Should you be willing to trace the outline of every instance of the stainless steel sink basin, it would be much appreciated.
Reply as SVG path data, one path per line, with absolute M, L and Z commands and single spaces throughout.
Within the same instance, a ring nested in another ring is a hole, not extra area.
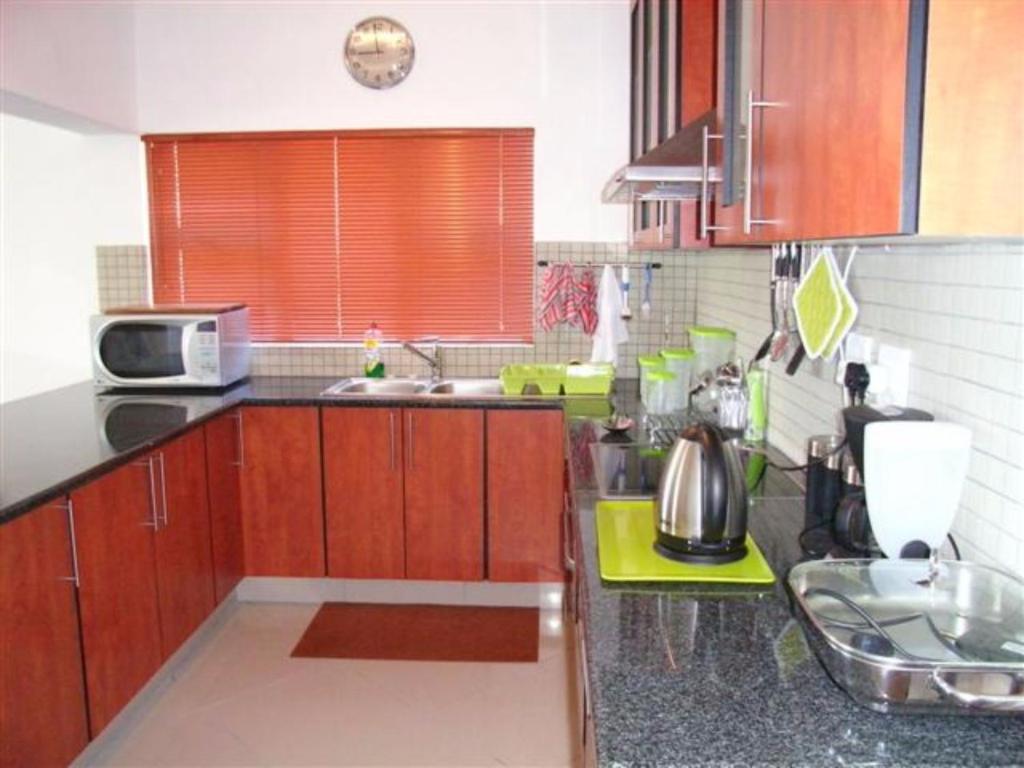
M 429 390 L 429 394 L 471 397 L 486 397 L 501 396 L 503 392 L 500 380 L 496 378 L 469 378 L 465 379 L 454 379 L 442 381 L 432 385 Z
M 420 379 L 384 378 L 347 378 L 341 380 L 322 392 L 321 394 L 330 396 L 347 395 L 365 395 L 398 396 L 413 395 L 425 393 L 429 386 L 429 381 Z

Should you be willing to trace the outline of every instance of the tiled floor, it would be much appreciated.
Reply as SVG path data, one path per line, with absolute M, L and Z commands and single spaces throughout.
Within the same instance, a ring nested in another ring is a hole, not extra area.
M 539 663 L 390 662 L 292 658 L 288 655 L 317 610 L 318 605 L 241 603 L 225 624 L 202 645 L 194 659 L 130 729 L 105 744 L 92 765 L 149 766 L 299 766 L 565 766 L 573 764 L 575 688 L 571 630 L 563 629 L 561 612 L 541 612 Z

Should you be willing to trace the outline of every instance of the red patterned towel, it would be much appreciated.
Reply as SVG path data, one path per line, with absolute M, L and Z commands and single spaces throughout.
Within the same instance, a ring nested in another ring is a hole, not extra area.
M 596 278 L 592 269 L 586 269 L 574 283 L 575 306 L 579 325 L 588 336 L 592 336 L 596 329 L 598 321 L 597 304 L 597 291 Z

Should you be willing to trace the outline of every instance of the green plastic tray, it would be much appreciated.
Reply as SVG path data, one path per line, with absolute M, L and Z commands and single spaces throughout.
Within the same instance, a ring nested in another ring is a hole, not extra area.
M 566 375 L 566 366 L 562 364 L 511 364 L 503 367 L 499 375 L 504 393 L 511 395 L 521 394 L 526 387 L 530 385 L 536 386 L 542 395 L 556 395 L 560 394 Z
M 566 395 L 606 395 L 610 393 L 615 374 L 613 365 L 606 363 L 588 363 L 588 364 L 567 365 L 563 387 Z
M 658 555 L 653 548 L 655 537 L 653 501 L 600 501 L 596 506 L 596 516 L 600 569 L 601 578 L 610 581 L 635 582 L 657 582 L 666 581 L 753 584 L 773 584 L 775 578 L 763 554 L 751 536 L 747 536 L 748 555 L 741 560 L 719 565 L 709 565 L 677 562 Z

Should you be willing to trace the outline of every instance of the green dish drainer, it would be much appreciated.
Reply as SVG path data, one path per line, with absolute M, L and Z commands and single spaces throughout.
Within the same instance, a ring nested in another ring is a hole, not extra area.
M 585 363 L 583 364 L 569 365 L 566 370 L 566 376 L 563 387 L 566 395 L 606 395 L 610 393 L 615 374 L 614 366 L 609 363 Z
M 544 395 L 556 395 L 560 394 L 566 375 L 566 366 L 562 364 L 512 364 L 502 367 L 500 374 L 500 378 L 504 394 L 511 395 L 521 395 L 527 386 L 534 386 Z

